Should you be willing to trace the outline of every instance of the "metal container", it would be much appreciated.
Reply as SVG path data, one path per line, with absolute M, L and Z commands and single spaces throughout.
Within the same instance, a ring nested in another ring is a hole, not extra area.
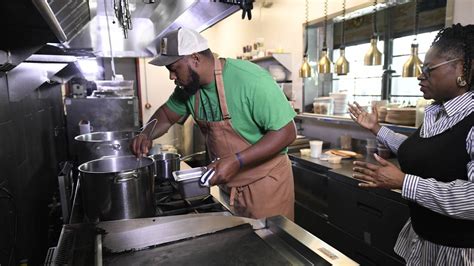
M 145 157 L 138 159 L 134 156 L 122 156 L 120 157 L 109 157 L 87 162 L 79 166 L 80 176 L 80 188 L 82 196 L 85 216 L 89 222 L 137 218 L 142 217 L 151 217 L 155 215 L 153 191 L 154 193 L 154 171 L 153 160 Z
M 155 164 L 155 171 L 156 177 L 155 175 L 156 180 L 161 181 L 173 180 L 172 172 L 180 170 L 180 161 L 186 161 L 193 157 L 198 155 L 205 154 L 207 151 L 201 151 L 183 157 L 182 158 L 180 154 L 176 153 L 167 152 L 150 155 L 149 158 L 153 159 Z
M 190 199 L 201 198 L 206 196 L 210 194 L 210 188 L 205 186 L 200 186 L 199 181 L 200 177 L 206 172 L 207 168 L 205 167 L 198 167 L 184 170 L 176 171 L 172 173 L 175 180 L 178 184 L 179 191 L 183 199 L 187 200 Z
M 156 179 L 161 181 L 173 179 L 172 172 L 180 170 L 181 155 L 176 153 L 161 153 L 148 156 L 154 160 Z
M 139 132 L 127 131 L 111 131 L 109 132 L 97 132 L 80 135 L 75 137 L 75 140 L 78 147 L 78 162 L 82 163 L 101 158 L 104 156 L 116 156 L 131 155 L 130 142 Z

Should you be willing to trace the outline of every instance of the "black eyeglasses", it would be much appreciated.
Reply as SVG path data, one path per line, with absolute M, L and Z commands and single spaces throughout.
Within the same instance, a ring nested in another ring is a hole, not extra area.
M 440 63 L 433 66 L 428 66 L 422 65 L 421 68 L 422 73 L 426 79 L 430 77 L 430 73 L 434 70 L 439 67 L 447 64 L 461 59 L 462 58 L 457 58 L 443 62 Z

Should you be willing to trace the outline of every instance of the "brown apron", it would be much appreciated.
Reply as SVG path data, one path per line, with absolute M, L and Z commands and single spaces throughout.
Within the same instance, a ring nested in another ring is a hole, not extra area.
M 286 154 L 278 154 L 270 159 L 256 166 L 242 168 L 226 185 L 230 190 L 230 205 L 234 206 L 234 209 L 237 215 L 253 218 L 258 218 L 269 217 L 277 215 L 283 215 L 292 220 L 294 217 L 294 190 L 293 175 L 290 160 Z M 198 119 L 200 96 L 200 91 L 197 92 L 195 99 L 194 118 L 205 138 L 207 147 L 210 153 L 211 159 L 222 158 L 229 156 L 234 156 L 235 153 L 243 151 L 251 146 L 244 138 L 233 129 L 230 116 L 227 107 L 223 80 L 222 75 L 222 66 L 219 59 L 215 57 L 215 77 L 218 95 L 222 116 L 222 121 L 211 122 Z

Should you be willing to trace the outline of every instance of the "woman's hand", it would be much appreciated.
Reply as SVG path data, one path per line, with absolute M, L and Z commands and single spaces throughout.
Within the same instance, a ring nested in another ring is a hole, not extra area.
M 401 189 L 403 185 L 405 174 L 397 167 L 393 164 L 389 162 L 374 154 L 375 158 L 381 165 L 375 165 L 370 163 L 359 161 L 354 161 L 353 176 L 354 178 L 362 180 L 367 181 L 367 183 L 359 183 L 360 187 L 374 188 Z
M 363 109 L 357 102 L 354 102 L 354 104 L 348 104 L 351 118 L 361 126 L 369 130 L 376 135 L 380 129 L 380 126 L 378 122 L 378 115 L 377 110 L 375 106 L 372 107 L 372 113 L 369 113 L 364 110 Z

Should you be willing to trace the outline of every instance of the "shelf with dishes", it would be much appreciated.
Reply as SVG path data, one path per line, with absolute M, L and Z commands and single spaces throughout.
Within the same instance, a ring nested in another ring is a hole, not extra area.
M 249 60 L 252 62 L 267 70 L 281 89 L 289 101 L 293 102 L 294 98 L 293 87 L 292 83 L 291 60 L 291 53 L 274 53 L 270 55 Z
M 287 82 L 291 82 L 292 75 L 291 68 L 291 53 L 273 53 L 272 55 L 261 57 L 255 59 L 249 60 L 252 62 L 267 70 L 278 83 Z

